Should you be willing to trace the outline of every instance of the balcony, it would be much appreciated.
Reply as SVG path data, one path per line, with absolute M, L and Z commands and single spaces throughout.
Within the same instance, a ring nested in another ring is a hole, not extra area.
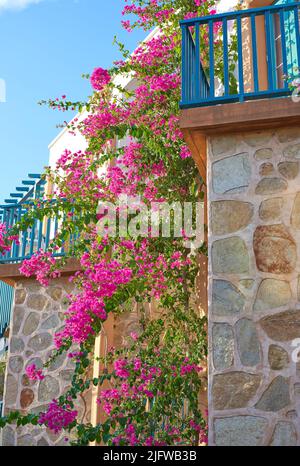
M 180 105 L 182 109 L 212 106 L 219 104 L 241 102 L 260 99 L 267 99 L 288 96 L 292 93 L 288 81 L 299 76 L 300 58 L 299 12 L 300 4 L 296 2 L 260 8 L 242 10 L 181 21 L 182 37 L 182 97 Z

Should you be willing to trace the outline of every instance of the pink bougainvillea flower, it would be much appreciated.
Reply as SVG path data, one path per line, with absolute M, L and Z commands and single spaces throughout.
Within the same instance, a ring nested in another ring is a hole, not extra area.
M 92 74 L 90 79 L 92 87 L 96 90 L 98 91 L 102 91 L 103 89 L 111 80 L 110 73 L 109 75 L 108 71 L 100 67 L 99 68 L 95 68 Z
M 36 381 L 37 380 L 42 380 L 46 377 L 43 374 L 41 369 L 37 369 L 35 364 L 30 364 L 32 365 L 27 366 L 26 370 L 26 374 L 30 380 Z
M 70 424 L 74 422 L 78 414 L 76 410 L 72 410 L 68 407 L 64 407 L 60 406 L 56 400 L 54 400 L 49 404 L 48 409 L 45 413 L 41 413 L 39 419 L 39 424 L 43 424 L 47 426 L 51 430 L 56 433 L 58 433 L 67 428 Z

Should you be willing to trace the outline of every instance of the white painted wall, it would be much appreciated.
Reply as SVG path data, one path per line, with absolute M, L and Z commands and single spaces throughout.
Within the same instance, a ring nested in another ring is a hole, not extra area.
M 81 151 L 85 151 L 87 147 L 87 143 L 84 137 L 77 131 L 75 135 L 71 134 L 69 129 L 65 128 L 58 135 L 48 146 L 49 152 L 49 164 L 53 170 L 54 169 L 57 161 L 62 154 L 67 149 L 73 152 Z M 87 117 L 87 112 L 83 112 L 81 115 L 77 115 L 77 119 L 81 120 Z
M 223 12 L 233 10 L 235 7 L 239 2 L 238 0 L 220 0 L 219 4 L 217 8 L 218 12 Z

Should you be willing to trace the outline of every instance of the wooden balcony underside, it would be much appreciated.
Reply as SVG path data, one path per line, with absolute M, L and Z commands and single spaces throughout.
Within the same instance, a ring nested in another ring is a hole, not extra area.
M 0 264 L 0 280 L 12 286 L 19 280 L 26 280 L 26 277 L 20 273 L 19 269 L 21 264 L 20 263 L 14 264 Z M 76 271 L 81 270 L 80 262 L 76 259 L 68 259 L 66 264 L 61 271 L 61 276 L 68 276 L 74 274 Z
M 203 179 L 206 180 L 206 140 L 207 136 L 218 135 L 229 133 L 256 131 L 268 129 L 274 129 L 278 127 L 300 125 L 300 102 L 294 102 L 291 97 L 284 97 L 280 98 L 249 101 L 242 103 L 236 103 L 224 104 L 206 107 L 199 107 L 181 110 L 180 125 L 182 131 Z
M 199 107 L 187 109 L 181 111 L 180 124 L 181 129 L 186 130 L 197 130 L 207 135 L 219 133 L 247 131 L 251 131 L 275 127 L 295 125 L 300 123 L 300 102 L 294 103 L 291 97 L 283 97 L 282 98 L 255 100 L 242 103 L 235 103 L 223 104 L 206 107 Z

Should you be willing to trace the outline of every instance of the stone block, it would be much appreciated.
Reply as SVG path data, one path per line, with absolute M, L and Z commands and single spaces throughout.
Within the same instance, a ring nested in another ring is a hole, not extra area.
M 260 320 L 260 324 L 261 326 L 268 336 L 270 338 L 275 341 L 289 341 L 300 337 L 300 310 L 289 310 L 265 317 Z
M 261 359 L 261 353 L 259 340 L 257 334 L 255 323 L 249 319 L 243 318 L 238 321 L 235 325 L 237 344 L 239 355 L 241 362 L 244 366 L 254 366 L 260 363 Z
M 243 294 L 231 283 L 227 281 L 223 280 L 214 280 L 212 288 L 212 311 L 214 315 L 222 316 L 231 315 L 235 315 L 241 312 L 245 303 L 245 298 Z
M 228 368 L 232 366 L 234 361 L 234 337 L 233 330 L 231 326 L 225 323 L 217 323 L 213 325 L 212 333 L 213 345 L 213 360 L 214 366 L 216 370 L 223 370 Z
M 259 287 L 254 305 L 254 311 L 258 312 L 260 311 L 264 311 L 287 305 L 292 297 L 291 290 L 289 282 L 275 279 L 266 279 L 261 282 Z
M 279 274 L 290 273 L 295 269 L 297 254 L 297 249 L 294 239 L 284 225 L 272 225 L 268 226 L 264 225 L 265 226 L 259 226 L 255 229 L 253 244 L 257 267 L 260 271 Z
M 273 178 L 263 178 L 258 184 L 256 188 L 255 193 L 259 195 L 267 195 L 279 193 L 283 192 L 287 190 L 288 186 L 287 182 L 284 179 L 272 177 Z
M 248 404 L 255 395 L 261 383 L 261 376 L 262 375 L 236 371 L 222 374 L 218 374 L 213 377 L 212 391 L 213 405 L 215 410 L 234 409 L 248 406 Z
M 211 202 L 211 217 L 212 233 L 216 235 L 223 235 L 235 232 L 246 227 L 250 223 L 253 216 L 254 209 L 252 204 L 250 203 L 238 201 L 223 201 Z
M 279 218 L 281 214 L 283 205 L 283 198 L 271 198 L 263 201 L 260 206 L 259 211 L 259 215 L 262 220 L 266 221 L 275 220 Z
M 214 420 L 215 440 L 216 446 L 259 446 L 263 445 L 265 431 L 268 425 L 268 421 L 262 417 L 254 416 L 245 416 L 235 416 L 223 418 L 217 418 Z
M 248 153 L 241 153 L 221 160 L 213 163 L 212 168 L 212 179 L 214 192 L 220 194 L 242 192 L 246 190 L 249 185 L 251 176 L 251 166 Z
M 224 239 L 215 241 L 212 246 L 212 268 L 214 273 L 240 274 L 249 272 L 249 256 L 247 247 L 244 241 L 239 237 L 231 237 Z
M 272 370 L 281 370 L 288 366 L 289 362 L 289 356 L 286 350 L 278 345 L 272 344 L 269 348 L 268 355 L 268 359 L 270 366 Z
M 289 389 L 289 378 L 284 378 L 283 376 L 279 376 L 272 380 L 272 381 L 263 394 L 258 402 L 255 406 L 255 408 L 263 411 L 272 412 L 276 412 L 286 407 L 291 403 Z

